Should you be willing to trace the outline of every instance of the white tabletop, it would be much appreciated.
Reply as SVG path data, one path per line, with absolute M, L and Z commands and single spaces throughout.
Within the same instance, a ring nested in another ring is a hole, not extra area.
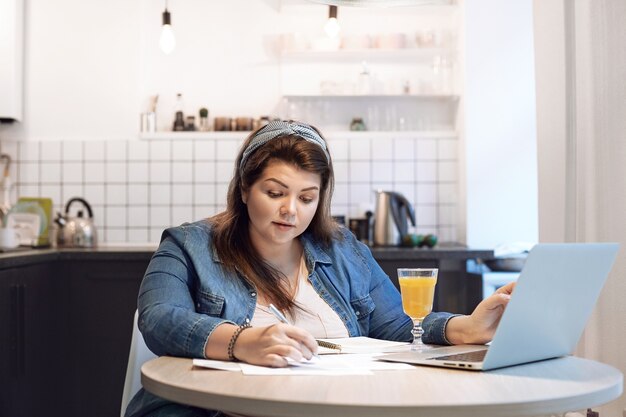
M 455 415 L 483 417 L 496 416 L 529 416 L 578 410 L 606 403 L 622 395 L 623 375 L 613 367 L 597 362 L 572 356 L 485 372 L 478 372 L 417 366 L 409 370 L 377 371 L 372 375 L 330 376 L 248 376 L 239 372 L 219 371 L 192 367 L 192 359 L 163 357 L 148 361 L 142 368 L 142 384 L 151 393 L 173 401 L 200 407 L 256 416 L 289 417 L 358 417 L 451 416 Z

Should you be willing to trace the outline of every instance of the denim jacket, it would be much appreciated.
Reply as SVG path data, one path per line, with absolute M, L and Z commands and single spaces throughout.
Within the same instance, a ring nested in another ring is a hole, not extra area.
M 163 233 L 161 243 L 151 260 L 140 288 L 138 300 L 139 326 L 148 347 L 157 355 L 203 358 L 207 340 L 218 325 L 228 323 L 239 325 L 250 322 L 254 313 L 257 300 L 257 291 L 249 282 L 237 273 L 224 268 L 212 243 L 212 230 L 207 220 L 168 229 Z M 330 247 L 322 247 L 306 232 L 300 237 L 311 284 L 316 291 L 338 315 L 345 325 L 350 336 L 367 336 L 380 339 L 403 341 L 411 341 L 412 321 L 403 311 L 399 292 L 374 259 L 368 247 L 358 241 L 350 231 L 342 227 L 340 238 L 334 239 Z M 449 344 L 444 336 L 446 323 L 453 316 L 448 313 L 431 313 L 424 321 L 424 343 Z M 142 408 L 135 400 L 130 404 L 137 410 Z M 143 402 L 148 400 L 145 392 L 140 392 Z

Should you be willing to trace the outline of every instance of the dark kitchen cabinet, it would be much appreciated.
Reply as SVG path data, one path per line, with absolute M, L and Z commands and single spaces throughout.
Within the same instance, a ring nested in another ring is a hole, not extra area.
M 67 370 L 64 321 L 66 306 L 63 277 L 59 277 L 57 273 L 58 265 L 55 261 L 0 270 L 0 360 L 0 417 L 64 416 L 65 397 L 67 382 L 64 376 Z
M 75 261 L 64 261 L 64 268 L 69 278 L 69 309 L 68 323 L 70 347 L 69 352 L 69 376 L 68 409 L 66 415 L 70 416 L 111 417 L 119 414 L 132 331 L 132 323 L 139 287 L 148 263 L 147 259 L 139 261 L 105 261 L 99 260 Z

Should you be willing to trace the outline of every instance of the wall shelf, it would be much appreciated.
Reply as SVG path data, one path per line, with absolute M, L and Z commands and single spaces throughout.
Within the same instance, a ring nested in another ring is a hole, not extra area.
M 454 56 L 454 51 L 449 48 L 415 48 L 383 49 L 370 48 L 366 49 L 342 49 L 325 51 L 321 50 L 285 51 L 281 54 L 281 58 L 285 63 L 292 62 L 321 62 L 330 61 L 334 62 L 359 61 L 363 61 L 381 63 L 387 63 L 391 60 L 395 63 L 405 62 L 411 64 L 421 60 L 430 59 L 436 56 L 440 56 L 450 58 Z
M 364 138 L 375 139 L 416 138 L 428 138 L 432 139 L 457 138 L 457 132 L 453 130 L 417 131 L 413 130 L 401 131 L 359 131 L 337 130 L 328 130 L 322 132 L 327 140 L 342 139 L 360 139 Z M 242 140 L 246 138 L 250 132 L 236 131 L 238 132 L 171 132 L 139 133 L 139 139 L 144 140 L 227 140 Z

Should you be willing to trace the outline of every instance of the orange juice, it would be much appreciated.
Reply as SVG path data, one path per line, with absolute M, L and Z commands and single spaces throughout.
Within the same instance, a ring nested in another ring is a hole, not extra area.
M 437 281 L 437 277 L 424 277 L 414 278 L 400 277 L 399 282 L 401 290 L 403 309 L 411 318 L 421 320 L 432 311 L 435 287 Z

